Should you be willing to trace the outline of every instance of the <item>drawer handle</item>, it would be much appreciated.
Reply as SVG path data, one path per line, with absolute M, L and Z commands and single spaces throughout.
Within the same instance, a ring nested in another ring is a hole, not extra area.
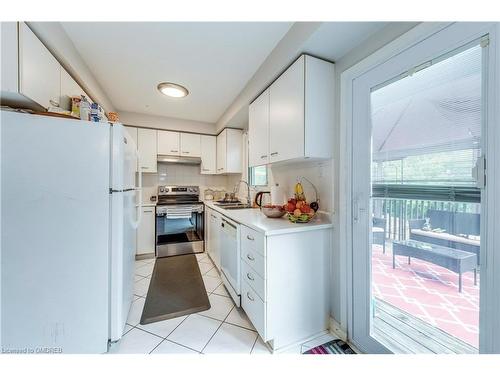
M 182 151 L 182 153 L 187 154 L 191 153 L 188 151 Z
M 142 211 L 145 213 L 152 213 L 152 211 L 150 210 L 146 211 Z
M 252 281 L 254 281 L 255 280 L 253 276 L 249 273 L 247 273 L 247 278 Z
M 247 235 L 247 239 L 251 241 L 254 241 L 254 237 L 253 237 L 249 235 Z
M 269 155 L 273 156 L 278 155 L 278 152 L 274 152 Z
M 247 254 L 247 259 L 251 261 L 254 261 L 256 259 L 253 257 L 249 254 Z
M 178 150 L 170 150 L 170 152 L 178 152 Z
M 141 169 L 149 169 L 149 167 L 141 166 Z
M 267 155 L 263 155 L 262 154 L 261 159 L 263 159 L 267 158 Z
M 254 298 L 250 296 L 249 292 L 247 292 L 247 297 L 250 301 L 254 301 Z

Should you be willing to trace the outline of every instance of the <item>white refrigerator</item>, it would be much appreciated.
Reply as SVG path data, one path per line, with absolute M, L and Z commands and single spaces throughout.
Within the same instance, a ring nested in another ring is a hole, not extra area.
M 135 246 L 136 229 L 140 221 L 141 187 L 141 174 L 136 177 L 137 151 L 134 141 L 120 124 L 97 123 L 1 111 L 0 123 L 1 157 L 1 345 L 3 352 L 23 352 L 102 353 L 108 351 L 108 342 L 121 339 L 133 295 Z

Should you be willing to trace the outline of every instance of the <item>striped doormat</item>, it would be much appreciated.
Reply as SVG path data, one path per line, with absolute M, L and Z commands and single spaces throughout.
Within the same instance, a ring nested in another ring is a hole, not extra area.
M 336 339 L 324 344 L 320 345 L 309 350 L 303 353 L 305 354 L 356 354 L 352 348 L 346 343 L 340 339 Z

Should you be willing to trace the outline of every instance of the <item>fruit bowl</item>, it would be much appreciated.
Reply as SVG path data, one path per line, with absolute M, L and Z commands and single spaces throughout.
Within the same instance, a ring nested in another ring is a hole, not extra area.
M 266 216 L 270 218 L 280 218 L 286 213 L 285 209 L 281 206 L 277 205 L 268 205 L 266 206 L 262 206 L 261 208 L 261 212 Z
M 303 213 L 299 216 L 297 216 L 292 213 L 288 212 L 287 215 L 288 220 L 293 223 L 307 223 L 316 215 L 313 213 L 308 213 L 310 214 Z

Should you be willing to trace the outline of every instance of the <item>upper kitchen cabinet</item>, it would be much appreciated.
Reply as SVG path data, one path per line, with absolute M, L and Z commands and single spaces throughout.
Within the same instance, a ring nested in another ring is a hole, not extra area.
M 71 110 L 71 96 L 79 96 L 84 95 L 92 104 L 92 101 L 88 95 L 70 75 L 66 70 L 61 68 L 60 71 L 60 97 L 59 106 L 66 110 Z
M 180 146 L 181 156 L 196 157 L 201 157 L 201 138 L 200 134 L 184 133 L 180 133 Z
M 221 174 L 242 173 L 242 130 L 226 128 L 217 136 L 217 173 Z
M 158 133 L 157 147 L 158 151 L 157 151 L 159 155 L 163 155 L 180 156 L 180 133 L 171 131 L 163 131 L 159 130 Z
M 216 136 L 205 135 L 201 135 L 201 174 L 217 174 L 216 165 L 217 143 Z
M 61 80 L 60 73 L 61 67 L 59 63 L 25 23 L 6 22 L 2 24 L 2 57 L 6 57 L 6 62 L 2 61 L 2 104 L 24 107 L 40 110 L 52 106 L 58 106 L 60 99 L 60 88 Z
M 249 142 L 249 166 L 252 167 L 267 164 L 269 160 L 269 89 L 268 89 L 258 97 L 249 107 L 249 130 L 248 134 Z
M 258 165 L 258 159 L 266 160 L 262 140 L 265 134 L 266 96 L 269 96 L 268 104 L 269 118 L 268 126 L 269 134 L 268 163 L 309 158 L 318 159 L 327 159 L 332 157 L 334 112 L 333 113 L 334 93 L 334 65 L 326 61 L 306 55 L 302 55 L 262 94 L 251 105 L 249 109 L 249 155 L 250 165 Z
M 139 167 L 142 172 L 147 173 L 157 173 L 157 130 L 139 128 L 137 131 L 137 142 L 139 157 Z

